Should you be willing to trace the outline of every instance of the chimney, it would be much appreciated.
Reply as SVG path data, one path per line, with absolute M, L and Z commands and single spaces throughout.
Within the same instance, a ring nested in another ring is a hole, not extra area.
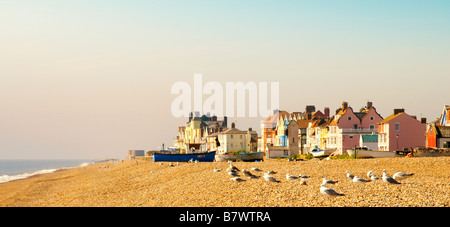
M 231 128 L 235 128 L 235 123 L 233 121 L 231 124 Z
M 227 128 L 228 127 L 227 124 L 227 118 L 225 115 L 224 118 L 222 126 L 223 127 Z
M 421 118 L 421 123 L 426 124 L 427 123 L 427 119 L 425 118 Z
M 307 105 L 305 109 L 305 110 L 306 113 L 310 113 L 315 112 L 315 106 L 313 105 Z
M 191 111 L 189 114 L 189 123 L 191 121 L 193 117 L 193 113 Z
M 373 103 L 371 102 L 367 102 L 367 109 L 369 109 L 373 107 Z
M 342 104 L 342 109 L 344 110 L 348 108 L 348 103 L 344 101 Z
M 211 117 L 211 121 L 217 121 L 217 116 L 214 115 Z
M 330 109 L 327 107 L 325 107 L 324 110 L 324 116 L 328 118 L 329 116 L 330 118 Z
M 253 131 L 252 128 L 249 128 L 248 131 L 251 131 L 249 132 Z
M 396 115 L 400 113 L 404 113 L 405 112 L 403 108 L 401 109 L 394 109 L 394 115 Z

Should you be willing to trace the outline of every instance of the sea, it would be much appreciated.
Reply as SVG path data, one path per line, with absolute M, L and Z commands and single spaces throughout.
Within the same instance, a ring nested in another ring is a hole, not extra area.
M 14 159 L 8 160 L 0 160 L 0 183 L 10 182 L 9 181 L 27 178 L 39 174 L 44 174 L 53 172 L 60 169 L 73 168 L 86 166 L 90 164 L 96 163 L 97 162 L 92 160 L 72 159 L 32 159 L 29 160 L 25 159 Z

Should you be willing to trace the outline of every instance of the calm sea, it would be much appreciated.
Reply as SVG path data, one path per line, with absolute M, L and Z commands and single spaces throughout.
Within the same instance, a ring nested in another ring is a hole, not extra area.
M 71 168 L 85 166 L 95 162 L 92 160 L 0 160 L 0 183 L 7 182 L 13 180 L 22 179 L 38 174 L 50 173 L 55 171 L 59 169 L 67 168 Z

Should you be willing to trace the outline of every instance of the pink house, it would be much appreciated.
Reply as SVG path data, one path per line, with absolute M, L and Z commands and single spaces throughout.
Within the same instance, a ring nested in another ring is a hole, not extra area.
M 327 147 L 340 153 L 345 153 L 349 149 L 359 146 L 360 142 L 360 135 L 364 135 L 377 134 L 378 130 L 378 124 L 383 118 L 379 115 L 374 106 L 373 108 L 372 102 L 368 102 L 366 106 L 360 109 L 360 112 L 354 112 L 352 108 L 348 106 L 347 102 L 342 102 L 342 108 L 338 109 L 329 125 Z
M 426 136 L 425 137 L 426 129 L 426 119 L 422 118 L 420 122 L 414 117 L 409 115 L 404 112 L 404 109 L 394 109 L 394 113 L 390 116 L 383 120 L 379 124 L 379 135 L 378 139 L 379 145 L 379 149 L 385 151 L 406 151 L 416 147 L 421 147 L 425 146 Z

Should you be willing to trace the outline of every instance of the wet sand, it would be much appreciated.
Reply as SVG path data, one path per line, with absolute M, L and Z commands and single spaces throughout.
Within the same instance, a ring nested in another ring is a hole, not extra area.
M 160 164 L 144 160 L 97 164 L 79 168 L 62 170 L 52 173 L 34 176 L 30 178 L 0 184 L 0 206 L 12 207 L 17 206 L 32 207 L 77 206 L 89 207 L 130 206 L 172 207 L 176 206 L 199 207 L 265 207 L 346 206 L 450 206 L 450 157 L 436 157 L 432 158 L 391 158 L 344 160 L 316 160 L 289 162 L 285 160 L 272 160 L 256 163 L 233 163 L 237 168 L 249 170 L 253 167 L 261 168 L 262 172 L 250 171 L 261 178 L 249 179 L 238 173 L 246 181 L 240 182 L 231 181 L 226 171 L 229 163 L 181 163 L 170 168 L 167 163 Z M 356 183 L 346 178 L 346 170 L 360 178 L 369 179 L 366 175 L 370 169 L 381 179 L 384 168 L 391 177 L 397 171 L 415 173 L 412 177 L 401 180 L 399 185 L 387 184 L 381 180 L 364 183 Z M 328 187 L 346 195 L 337 197 L 330 197 L 322 195 L 319 190 L 323 177 L 339 182 Z M 300 180 L 286 180 L 286 173 L 312 176 L 306 180 L 307 185 L 300 185 Z M 280 183 L 268 182 L 263 179 L 263 173 L 270 170 L 277 171 L 273 175 Z M 214 168 L 222 169 L 222 172 L 213 172 Z

